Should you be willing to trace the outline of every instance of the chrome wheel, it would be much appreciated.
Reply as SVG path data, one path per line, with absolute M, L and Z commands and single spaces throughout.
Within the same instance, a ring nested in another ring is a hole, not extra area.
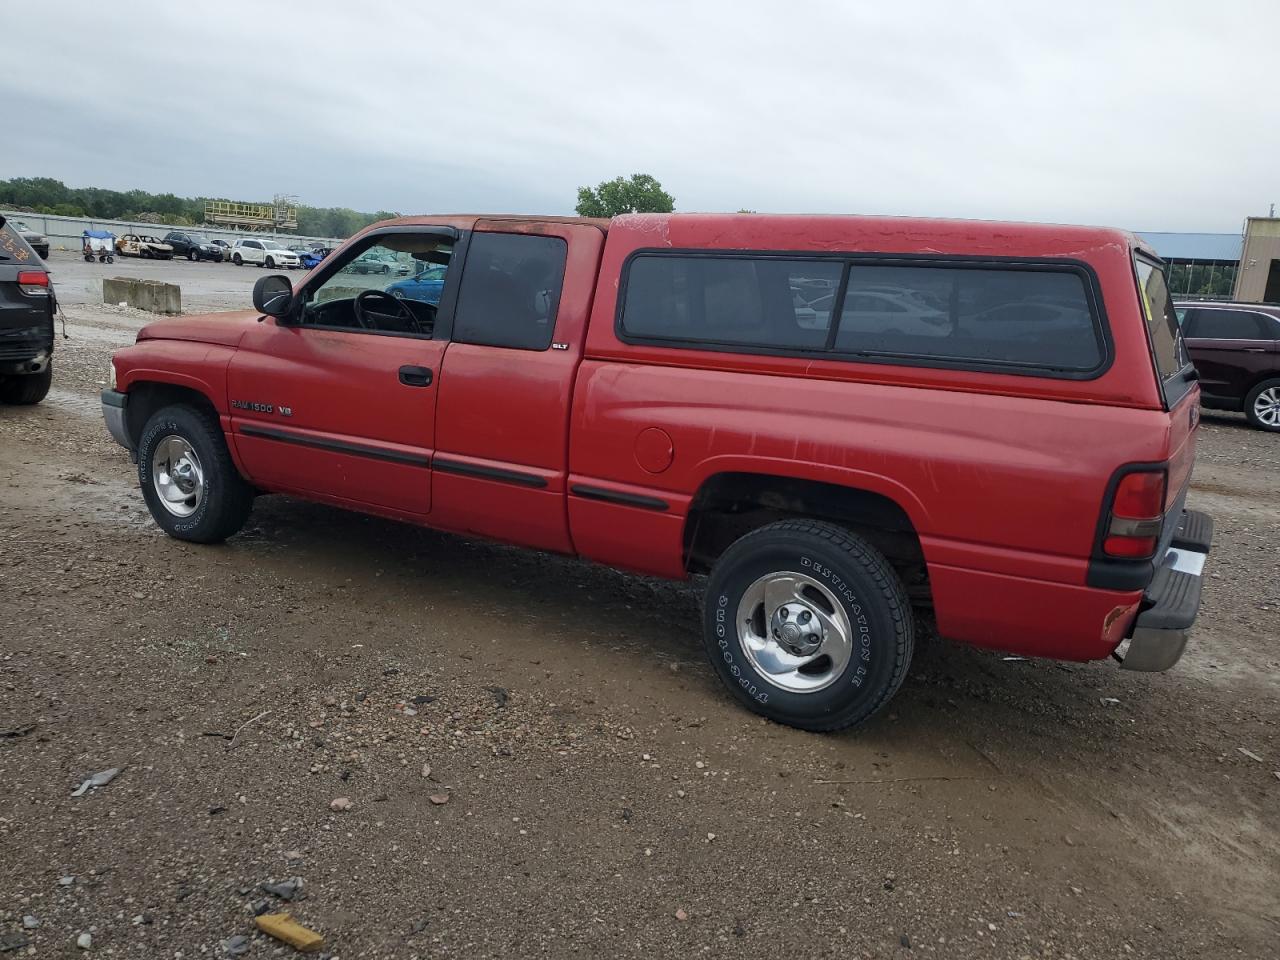
M 195 513 L 204 498 L 205 484 L 203 470 L 199 459 L 191 445 L 179 435 L 169 435 L 158 441 L 151 458 L 151 472 L 154 489 L 165 509 L 171 514 L 178 517 L 188 517 Z
M 738 638 L 743 651 L 755 669 L 773 685 L 792 693 L 813 693 L 824 689 L 836 681 L 848 665 L 852 652 L 852 633 L 848 616 L 828 587 L 803 573 L 778 572 L 761 577 L 747 588 L 738 606 L 737 617 Z
M 1280 387 L 1271 387 L 1260 392 L 1254 400 L 1253 409 L 1254 414 L 1258 421 L 1269 427 L 1280 427 Z

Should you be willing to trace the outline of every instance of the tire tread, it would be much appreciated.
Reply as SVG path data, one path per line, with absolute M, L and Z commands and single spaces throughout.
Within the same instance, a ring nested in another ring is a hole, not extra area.
M 797 518 L 774 522 L 758 528 L 735 541 L 721 557 L 721 562 L 728 554 L 749 550 L 762 540 L 781 533 L 816 539 L 849 558 L 850 562 L 873 580 L 893 624 L 894 632 L 893 661 L 889 679 L 882 686 L 873 700 L 856 704 L 846 711 L 827 718 L 816 718 L 799 722 L 784 720 L 778 721 L 816 732 L 836 732 L 863 722 L 882 710 L 898 691 L 906 677 L 914 649 L 914 620 L 909 599 L 900 578 L 882 554 L 860 537 L 843 527 L 831 522 L 807 518 Z M 717 676 L 721 675 L 710 644 L 703 644 Z M 726 680 L 726 686 L 740 699 L 744 698 Z M 707 598 L 715 592 L 708 588 Z
M 48 394 L 52 383 L 52 360 L 41 373 L 33 374 L 22 374 L 0 377 L 0 402 L 13 405 L 32 405 L 40 403 Z
M 254 490 L 242 476 L 231 457 L 222 429 L 215 415 L 190 404 L 173 404 L 154 413 L 143 430 L 143 438 L 149 434 L 153 423 L 177 410 L 191 416 L 194 421 L 193 427 L 213 452 L 214 462 L 213 467 L 220 482 L 221 502 L 216 512 L 210 511 L 208 527 L 195 534 L 186 532 L 179 534 L 165 528 L 167 532 L 179 539 L 202 543 L 220 543 L 240 530 L 251 512 L 254 500 Z M 143 459 L 140 455 L 139 464 L 141 469 Z

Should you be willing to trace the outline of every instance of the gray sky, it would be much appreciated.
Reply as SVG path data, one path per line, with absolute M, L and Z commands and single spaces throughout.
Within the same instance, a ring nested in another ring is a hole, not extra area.
M 1099 223 L 1135 229 L 1230 231 L 1280 198 L 1280 1 L 1053 2 L 845 2 L 689 0 L 635 3 L 480 0 L 458 4 L 315 0 L 76 3 L 46 0 L 4 7 L 0 103 L 6 105 L 0 177 L 50 175 L 73 185 L 263 200 L 285 191 L 312 205 L 406 212 L 485 211 L 571 213 L 578 186 L 633 172 L 651 172 L 676 197 L 677 209 L 898 214 Z

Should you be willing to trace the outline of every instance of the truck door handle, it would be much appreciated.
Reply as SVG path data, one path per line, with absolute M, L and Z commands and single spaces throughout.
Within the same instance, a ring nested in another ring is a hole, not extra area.
M 432 371 L 428 368 L 419 366 L 407 365 L 399 368 L 399 382 L 407 386 L 426 387 L 431 385 L 433 378 Z

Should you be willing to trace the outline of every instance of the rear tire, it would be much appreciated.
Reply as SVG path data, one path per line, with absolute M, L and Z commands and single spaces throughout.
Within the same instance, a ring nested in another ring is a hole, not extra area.
M 144 427 L 138 445 L 138 475 L 143 497 L 156 523 L 173 538 L 200 543 L 219 543 L 241 530 L 251 511 L 255 493 L 234 465 L 216 415 L 192 406 L 180 404 L 162 408 L 151 416 Z
M 13 405 L 33 405 L 42 401 L 47 395 L 50 389 L 52 380 L 52 360 L 41 373 L 16 375 L 0 378 L 0 402 Z
M 704 643 L 715 670 L 734 696 L 751 710 L 776 721 L 810 731 L 833 731 L 859 724 L 883 708 L 901 686 L 910 663 L 914 642 L 913 614 L 902 582 L 884 557 L 862 539 L 835 524 L 811 520 L 786 520 L 763 527 L 740 538 L 724 552 L 712 571 L 704 602 Z
M 1280 379 L 1270 379 L 1257 384 L 1248 394 L 1245 400 L 1244 409 L 1247 420 L 1253 427 L 1270 432 L 1280 432 Z
M 232 258 L 233 264 L 239 267 L 243 265 L 243 261 L 241 256 L 239 253 L 235 253 Z

